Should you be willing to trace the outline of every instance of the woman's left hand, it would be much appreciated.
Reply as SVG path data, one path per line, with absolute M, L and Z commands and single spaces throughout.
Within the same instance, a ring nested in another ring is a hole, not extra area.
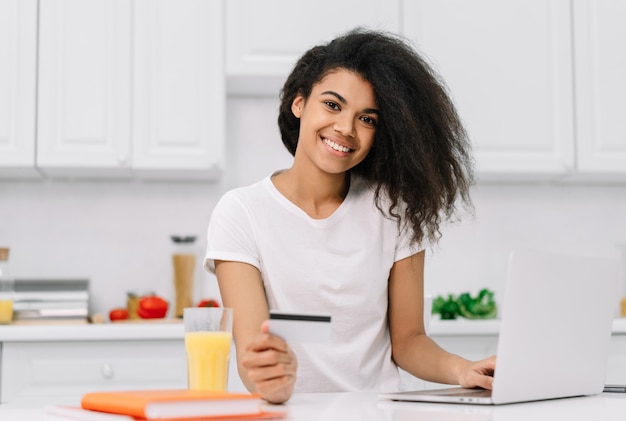
M 479 387 L 485 389 L 492 389 L 493 383 L 493 377 L 495 370 L 496 357 L 495 355 L 485 359 L 471 363 L 459 374 L 459 385 L 465 388 L 474 388 Z

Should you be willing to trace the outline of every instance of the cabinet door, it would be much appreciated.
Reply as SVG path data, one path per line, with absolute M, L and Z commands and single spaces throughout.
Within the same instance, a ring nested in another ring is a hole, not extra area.
M 230 0 L 226 2 L 226 71 L 228 78 L 228 89 L 230 93 L 255 94 L 268 94 L 276 96 L 296 61 L 309 48 L 319 43 L 329 41 L 334 37 L 358 26 L 363 26 L 397 32 L 399 28 L 400 0 L 321 0 L 305 2 L 286 0 Z
M 0 391 L 0 402 L 10 402 L 18 399 L 47 398 L 58 396 L 70 396 L 75 397 L 94 390 L 115 389 L 119 390 L 126 389 L 185 388 L 187 382 L 184 340 L 176 340 L 45 342 L 7 342 L 2 344 Z
M 473 143 L 478 175 L 482 178 L 527 177 L 565 174 L 572 171 L 574 163 L 572 70 L 570 4 L 564 1 L 526 0 L 513 0 L 504 2 L 497 0 L 418 0 L 404 3 L 403 22 L 405 32 L 434 65 L 447 83 Z
M 223 67 L 222 3 L 218 1 L 192 0 L 136 0 L 134 14 L 133 110 L 133 152 L 132 167 L 146 175 L 159 175 L 165 170 L 185 170 L 184 175 L 188 178 L 194 170 L 201 176 L 216 175 L 222 163 L 225 138 L 225 85 Z
M 36 175 L 35 164 L 35 136 L 36 66 L 37 0 L 0 0 L 0 64 L 0 124 L 0 176 L 13 176 Z
M 131 46 L 130 29 L 131 5 L 130 0 L 47 0 L 40 3 L 38 122 L 37 165 L 49 174 L 62 173 L 69 169 L 72 175 L 80 175 L 80 168 L 92 174 L 128 167 L 130 148 L 130 108 Z
M 626 49 L 623 44 L 626 39 L 626 27 L 624 23 L 626 16 L 626 2 L 615 0 L 596 1 L 588 0 L 576 0 L 574 4 L 574 24 L 576 87 L 577 150 L 578 171 L 587 174 L 611 174 L 626 175 L 626 127 L 623 122 L 626 118 L 626 107 L 623 102 L 626 97 Z

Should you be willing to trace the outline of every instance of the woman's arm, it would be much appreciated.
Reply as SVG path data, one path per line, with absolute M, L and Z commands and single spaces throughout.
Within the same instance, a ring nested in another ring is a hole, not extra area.
M 228 261 L 215 261 L 216 273 L 224 306 L 234 308 L 233 334 L 237 352 L 237 364 L 240 377 L 249 391 L 257 393 L 270 402 L 279 403 L 287 401 L 292 395 L 296 377 L 297 362 L 293 352 L 286 342 L 268 332 L 269 325 L 267 321 L 269 312 L 263 284 L 259 270 L 253 266 L 245 263 Z
M 495 356 L 478 362 L 472 362 L 445 351 L 426 335 L 423 322 L 424 270 L 424 251 L 411 256 L 396 262 L 392 268 L 389 281 L 389 321 L 392 346 L 392 355 L 397 365 L 408 372 L 426 381 L 449 384 L 458 384 L 464 387 L 479 387 L 491 389 L 493 380 L 492 376 L 495 366 Z

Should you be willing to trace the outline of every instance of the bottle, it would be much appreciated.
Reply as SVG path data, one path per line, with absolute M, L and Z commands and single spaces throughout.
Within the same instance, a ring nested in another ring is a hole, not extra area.
M 172 256 L 172 260 L 174 272 L 175 302 L 174 316 L 178 318 L 183 318 L 184 308 L 193 306 L 194 277 L 196 269 L 195 236 L 170 236 L 175 245 L 175 250 Z
M 0 324 L 8 324 L 12 322 L 13 316 L 13 303 L 14 281 L 10 274 L 8 264 L 9 248 L 0 248 Z

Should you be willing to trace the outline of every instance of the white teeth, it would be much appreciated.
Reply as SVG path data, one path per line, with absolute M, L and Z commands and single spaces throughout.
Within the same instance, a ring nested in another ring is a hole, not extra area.
M 350 152 L 350 148 L 345 147 L 337 144 L 331 140 L 327 139 L 328 138 L 323 138 L 324 143 L 331 147 L 333 149 L 340 152 L 344 152 L 345 153 Z

